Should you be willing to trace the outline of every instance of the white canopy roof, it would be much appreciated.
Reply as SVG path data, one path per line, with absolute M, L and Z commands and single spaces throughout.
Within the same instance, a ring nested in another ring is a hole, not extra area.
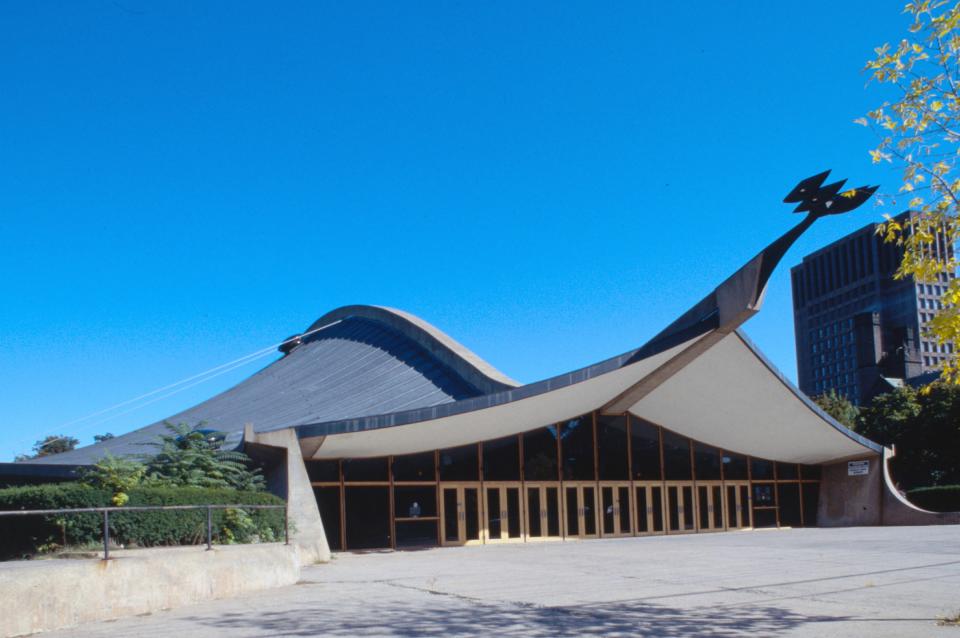
M 758 457 L 797 463 L 824 463 L 875 451 L 864 438 L 858 437 L 818 409 L 772 367 L 741 333 L 734 331 L 630 408 L 631 413 L 701 442 Z
M 877 445 L 854 434 L 827 416 L 778 373 L 738 330 L 720 338 L 628 409 L 633 414 L 699 441 L 736 452 L 784 462 L 821 463 L 879 452 Z M 327 435 L 312 458 L 354 458 L 412 453 L 467 444 L 512 435 L 559 422 L 600 408 L 691 350 L 704 338 L 695 338 L 653 356 L 565 387 L 475 410 L 469 410 L 413 423 Z

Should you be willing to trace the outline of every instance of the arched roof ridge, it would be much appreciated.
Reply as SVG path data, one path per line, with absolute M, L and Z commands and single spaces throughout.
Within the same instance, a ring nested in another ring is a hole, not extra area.
M 435 326 L 411 313 L 385 306 L 354 304 L 340 307 L 326 313 L 310 325 L 305 334 L 329 324 L 352 317 L 359 317 L 378 322 L 391 328 L 425 349 L 429 354 L 461 376 L 464 380 L 478 388 L 484 395 L 521 386 L 521 384 L 501 372 L 463 345 Z

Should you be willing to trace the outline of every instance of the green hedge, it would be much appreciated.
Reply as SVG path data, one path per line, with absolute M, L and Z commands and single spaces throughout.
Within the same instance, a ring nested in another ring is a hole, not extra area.
M 0 517 L 0 558 L 22 557 L 55 550 L 67 546 L 84 546 L 102 544 L 102 513 L 48 516 Z M 206 541 L 206 510 L 159 512 L 113 512 L 110 516 L 111 540 L 122 545 L 146 547 L 164 545 L 198 544 Z M 0 510 L 57 509 L 111 506 L 111 493 L 78 483 L 65 483 L 0 489 Z M 130 491 L 127 506 L 232 504 L 283 505 L 283 500 L 264 492 L 245 492 L 225 489 L 165 488 L 138 488 Z M 283 539 L 283 509 L 271 510 L 214 510 L 213 515 L 214 540 L 219 543 L 271 541 Z
M 118 542 L 143 546 L 194 544 L 206 542 L 206 512 L 202 510 L 190 511 L 111 513 L 111 530 Z M 283 500 L 265 492 L 244 492 L 227 489 L 203 488 L 140 488 L 130 491 L 128 506 L 212 504 L 282 505 Z M 282 539 L 284 514 L 282 509 L 272 510 L 213 510 L 214 541 L 222 543 L 234 542 L 271 541 Z
M 912 489 L 907 492 L 907 498 L 914 504 L 924 509 L 940 512 L 955 512 L 960 511 L 960 485 L 947 485 Z

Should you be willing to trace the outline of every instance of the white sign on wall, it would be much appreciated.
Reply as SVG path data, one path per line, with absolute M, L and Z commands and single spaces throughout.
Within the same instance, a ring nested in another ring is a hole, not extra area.
M 869 460 L 862 460 L 858 461 L 848 461 L 848 476 L 864 476 L 869 474 Z

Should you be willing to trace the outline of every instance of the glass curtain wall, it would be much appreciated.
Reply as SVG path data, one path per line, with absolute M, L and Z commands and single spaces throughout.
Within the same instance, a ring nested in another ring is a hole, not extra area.
M 331 549 L 342 550 L 554 540 L 613 536 L 705 532 L 754 527 L 816 525 L 821 467 L 774 462 L 713 447 L 630 415 L 589 414 L 515 435 L 458 447 L 390 457 L 312 461 L 306 463 Z

